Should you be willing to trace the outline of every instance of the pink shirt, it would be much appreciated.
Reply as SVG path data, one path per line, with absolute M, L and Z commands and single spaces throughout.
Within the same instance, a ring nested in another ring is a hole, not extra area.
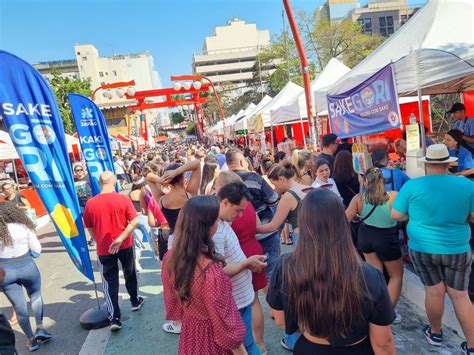
M 159 203 L 152 197 L 149 202 L 148 206 L 148 210 L 151 211 L 156 220 L 158 221 L 160 225 L 167 224 L 167 221 L 161 210 L 159 206 Z

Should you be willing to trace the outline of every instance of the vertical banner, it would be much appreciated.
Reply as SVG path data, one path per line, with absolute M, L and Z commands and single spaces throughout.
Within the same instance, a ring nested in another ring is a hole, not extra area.
M 101 174 L 105 171 L 110 171 L 114 172 L 113 157 L 106 124 L 102 113 L 95 103 L 86 97 L 76 94 L 69 93 L 68 96 L 81 147 L 88 171 L 93 196 L 100 193 L 99 179 Z
M 21 160 L 31 180 L 33 186 L 39 195 L 54 223 L 57 231 L 69 255 L 77 268 L 88 278 L 93 281 L 94 277 L 81 216 L 79 204 L 75 190 L 71 164 L 68 155 L 63 124 L 55 97 L 46 80 L 30 65 L 21 59 L 5 51 L 0 51 L 0 112 Z
M 337 134 L 339 138 L 344 138 L 372 134 L 400 127 L 401 123 L 398 101 L 398 97 L 396 89 L 391 65 L 388 65 L 361 84 L 346 92 L 338 95 L 327 96 L 330 122 L 331 132 Z

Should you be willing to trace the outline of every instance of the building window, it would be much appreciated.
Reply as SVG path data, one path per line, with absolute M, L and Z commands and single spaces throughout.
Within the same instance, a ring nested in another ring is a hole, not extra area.
M 364 25 L 364 19 L 359 19 L 357 20 L 358 24 L 363 25 Z
M 82 59 L 83 61 L 87 61 L 87 57 L 83 56 Z
M 105 72 L 105 75 L 108 76 L 108 72 Z
M 372 35 L 372 30 L 368 29 L 370 30 L 366 30 L 363 32 L 367 35 Z
M 112 74 L 113 76 L 117 76 L 117 72 L 114 70 L 113 69 Z
M 393 26 L 394 24 L 393 16 L 387 16 L 387 22 L 388 26 Z
M 365 28 L 371 28 L 372 24 L 371 22 L 371 18 L 364 18 Z
M 104 73 L 103 72 L 99 72 L 99 75 L 100 77 L 104 77 Z
M 385 27 L 386 25 L 386 21 L 385 17 L 379 17 L 379 24 L 381 27 Z
M 101 86 L 105 85 L 105 82 L 101 82 L 100 84 Z
M 387 32 L 385 28 L 381 28 L 380 30 L 380 34 L 383 36 L 387 36 Z
M 394 28 L 392 27 L 388 27 L 387 30 L 387 32 L 389 35 L 394 34 Z
M 73 74 L 72 77 L 73 79 L 77 79 L 77 75 L 75 74 Z

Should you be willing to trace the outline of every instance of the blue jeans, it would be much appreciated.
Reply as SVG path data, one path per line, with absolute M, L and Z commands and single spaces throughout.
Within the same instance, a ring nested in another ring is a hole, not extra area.
M 41 293 L 41 277 L 38 269 L 32 258 L 27 254 L 21 257 L 9 259 L 0 259 L 0 266 L 5 270 L 6 276 L 2 287 L 0 286 L 4 293 L 11 303 L 17 315 L 18 322 L 25 335 L 29 338 L 33 337 L 33 333 L 29 319 L 27 300 L 24 295 L 23 287 L 25 288 L 30 299 L 32 309 L 34 313 L 37 326 L 43 324 L 43 303 Z
M 135 253 L 136 257 L 140 257 L 141 251 L 145 248 L 143 242 L 149 241 L 148 240 L 150 232 L 150 227 L 148 223 L 148 217 L 142 214 L 143 213 L 138 213 L 138 226 L 134 229 L 133 234 L 134 239 Z
M 259 241 L 260 245 L 262 246 L 263 252 L 268 257 L 267 262 L 267 266 L 265 270 L 266 277 L 269 283 L 270 282 L 273 271 L 279 261 L 281 252 L 280 239 L 280 235 L 278 230 L 271 235 L 263 240 Z
M 239 310 L 246 329 L 244 339 L 244 345 L 249 355 L 261 355 L 261 352 L 254 339 L 252 329 L 252 303 L 250 305 Z
M 296 247 L 299 237 L 299 233 L 294 232 L 293 231 L 292 236 L 293 247 Z

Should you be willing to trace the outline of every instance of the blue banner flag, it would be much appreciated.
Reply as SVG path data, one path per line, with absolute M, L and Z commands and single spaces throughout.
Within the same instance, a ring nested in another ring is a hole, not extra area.
M 331 96 L 327 96 L 331 132 L 337 134 L 339 138 L 344 138 L 381 132 L 400 127 L 401 123 L 398 101 L 398 97 L 396 89 L 391 65 L 388 65 L 375 74 L 364 82 L 352 89 L 342 94 Z
M 38 71 L 21 59 L 5 51 L 0 51 L 0 112 L 21 160 L 31 180 L 33 186 L 39 195 L 54 223 L 57 231 L 69 255 L 77 268 L 90 280 L 94 281 L 93 271 L 85 236 L 79 204 L 75 190 L 71 164 L 69 160 L 63 124 L 55 97 L 47 82 Z
M 102 113 L 95 103 L 86 97 L 76 94 L 69 93 L 68 96 L 78 135 L 83 155 L 85 159 L 93 195 L 100 193 L 99 178 L 103 171 L 112 171 L 115 175 L 113 158 L 106 124 Z

